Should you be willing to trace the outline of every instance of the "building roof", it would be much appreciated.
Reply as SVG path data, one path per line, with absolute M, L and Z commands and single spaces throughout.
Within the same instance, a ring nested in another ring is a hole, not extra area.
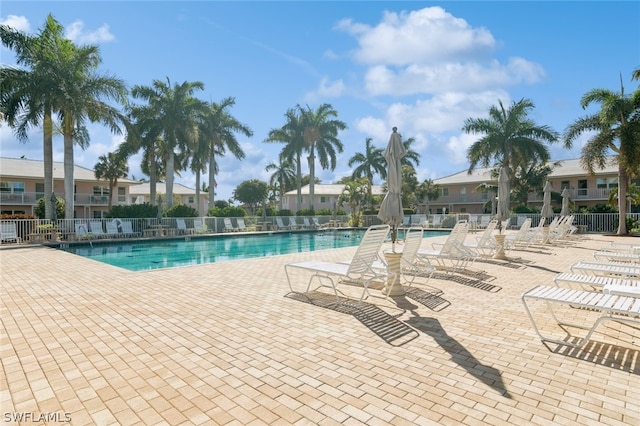
M 17 159 L 14 158 L 0 157 L 0 176 L 7 178 L 42 179 L 44 176 L 44 162 L 41 160 Z M 74 181 L 89 181 L 93 182 L 98 181 L 93 170 L 83 167 L 74 165 Z M 64 180 L 64 162 L 53 162 L 53 176 L 54 180 Z M 119 185 L 125 183 L 130 184 L 137 183 L 137 181 L 124 178 L 118 180 Z
M 132 195 L 150 195 L 150 182 L 136 182 L 136 184 L 129 187 L 129 193 Z M 174 182 L 173 187 L 173 194 L 178 195 L 195 195 L 196 193 L 195 189 L 189 188 L 183 185 Z M 156 194 L 166 194 L 166 184 L 163 182 L 156 182 Z M 207 193 L 201 191 L 200 195 L 207 195 Z
M 492 181 L 491 172 L 494 168 L 475 168 L 470 176 L 466 170 L 445 177 L 434 179 L 434 183 L 441 185 L 461 184 L 470 183 L 480 183 Z M 584 176 L 589 173 L 580 165 L 580 159 L 570 159 L 566 160 L 559 160 L 559 165 L 555 167 L 548 177 L 552 178 L 558 178 L 580 176 Z M 609 175 L 618 173 L 617 165 L 612 161 L 614 157 L 609 157 L 609 161 L 604 170 L 595 170 L 595 175 Z
M 337 196 L 341 195 L 345 187 L 345 184 L 314 184 L 314 195 L 319 196 L 317 195 L 324 196 L 322 195 L 331 196 Z M 372 185 L 372 195 L 384 195 L 385 193 L 382 185 Z M 301 188 L 301 195 L 309 195 L 309 185 L 306 185 Z M 297 189 L 286 192 L 285 195 L 297 195 Z

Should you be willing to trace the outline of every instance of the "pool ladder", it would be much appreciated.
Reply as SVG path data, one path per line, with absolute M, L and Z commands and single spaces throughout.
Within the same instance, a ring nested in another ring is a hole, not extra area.
M 91 240 L 91 236 L 88 230 L 85 225 L 81 224 L 79 225 L 78 226 L 78 230 L 84 229 L 87 240 L 90 244 L 90 247 L 93 248 L 92 242 Z

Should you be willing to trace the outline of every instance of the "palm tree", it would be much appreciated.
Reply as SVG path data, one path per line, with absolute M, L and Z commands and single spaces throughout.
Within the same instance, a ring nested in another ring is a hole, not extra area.
M 343 152 L 343 145 L 337 137 L 338 132 L 347 128 L 346 123 L 333 118 L 338 116 L 337 111 L 329 104 L 321 104 L 314 112 L 308 105 L 305 110 L 298 105 L 297 108 L 301 111 L 304 144 L 304 148 L 309 154 L 308 159 L 310 179 L 309 193 L 310 199 L 310 210 L 314 212 L 315 155 L 317 151 L 321 167 L 324 169 L 335 170 L 336 164 L 336 154 Z
M 24 69 L 13 67 L 0 67 L 0 109 L 2 116 L 14 130 L 19 141 L 28 140 L 29 127 L 43 125 L 44 192 L 45 216 L 51 219 L 56 207 L 52 201 L 53 187 L 53 94 L 51 90 L 56 85 L 56 75 L 50 71 L 54 69 L 52 65 L 59 49 L 69 41 L 64 41 L 64 28 L 49 14 L 44 26 L 37 35 L 31 36 L 4 25 L 0 25 L 0 35 L 3 45 L 15 52 L 17 64 L 28 68 Z
M 295 165 L 296 169 L 296 185 L 297 189 L 296 206 L 298 212 L 301 208 L 302 168 L 301 159 L 304 146 L 304 139 L 303 135 L 304 129 L 301 123 L 301 118 L 298 110 L 289 108 L 285 114 L 286 122 L 281 128 L 269 130 L 268 136 L 263 142 L 279 142 L 285 144 L 281 152 L 280 156 Z
M 401 164 L 405 165 L 409 165 L 415 169 L 419 166 L 420 162 L 421 155 L 417 151 L 413 150 L 411 146 L 415 143 L 415 138 L 411 137 L 403 141 L 403 143 L 405 150 L 405 156 L 401 160 Z
M 581 99 L 581 105 L 584 110 L 593 103 L 598 103 L 601 107 L 600 111 L 578 119 L 565 130 L 564 137 L 565 147 L 570 148 L 578 136 L 587 131 L 595 133 L 582 148 L 581 164 L 589 173 L 593 174 L 596 168 L 602 169 L 606 166 L 608 154 L 613 150 L 618 167 L 618 202 L 619 218 L 618 235 L 627 235 L 626 222 L 626 203 L 629 181 L 629 176 L 637 172 L 640 159 L 640 89 L 632 96 L 625 94 L 621 77 L 621 91 L 617 93 L 607 89 L 594 89 L 586 93 Z
M 95 175 L 97 179 L 106 179 L 109 183 L 109 193 L 110 195 L 108 205 L 109 210 L 111 210 L 114 192 L 114 188 L 116 188 L 118 179 L 127 177 L 129 170 L 126 162 L 126 158 L 116 153 L 109 153 L 106 155 L 102 155 L 99 157 L 99 161 L 94 167 Z
M 295 179 L 295 171 L 291 162 L 281 156 L 279 164 L 273 163 L 269 163 L 266 167 L 266 172 L 274 171 L 270 178 L 269 183 L 270 187 L 278 189 L 280 210 L 283 210 L 283 201 L 284 193 L 288 191 Z
M 365 153 L 356 153 L 348 160 L 348 166 L 352 167 L 357 164 L 352 173 L 352 177 L 354 180 L 360 177 L 364 177 L 368 179 L 369 183 L 367 199 L 370 204 L 372 200 L 372 187 L 375 174 L 379 174 L 382 179 L 386 179 L 387 172 L 386 163 L 384 156 L 384 149 L 373 146 L 372 142 L 372 138 L 366 138 L 365 143 Z
M 510 205 L 510 183 L 514 180 L 517 169 L 532 163 L 547 163 L 551 157 L 546 143 L 555 143 L 560 136 L 547 125 L 540 126 L 531 120 L 527 118 L 527 113 L 534 108 L 533 102 L 527 99 L 523 99 L 513 103 L 507 111 L 500 100 L 498 107 L 492 106 L 489 110 L 489 118 L 466 119 L 462 130 L 468 133 L 484 135 L 469 147 L 467 154 L 470 164 L 468 171 L 470 175 L 479 164 L 483 167 L 498 166 L 505 168 L 508 172 L 507 181 L 507 200 L 504 200 L 506 204 Z
M 345 186 L 338 200 L 340 207 L 347 203 L 350 207 L 350 226 L 356 227 L 360 226 L 360 207 L 366 199 L 367 195 L 370 191 L 371 182 L 366 178 L 361 177 L 345 181 Z
M 416 197 L 419 204 L 426 200 L 425 213 L 428 214 L 430 213 L 430 202 L 437 199 L 440 194 L 440 186 L 431 179 L 429 179 L 424 181 L 417 187 L 416 192 Z
M 238 160 L 245 158 L 245 154 L 240 145 L 236 137 L 236 133 L 240 133 L 248 137 L 254 136 L 252 130 L 246 125 L 242 123 L 230 114 L 228 109 L 235 104 L 235 99 L 231 97 L 227 97 L 219 103 L 211 102 L 202 116 L 200 126 L 201 137 L 206 141 L 206 146 L 202 152 L 209 155 L 208 161 L 209 169 L 209 209 L 214 208 L 214 200 L 216 183 L 215 176 L 219 170 L 215 158 L 216 155 L 225 155 L 228 149 Z
M 160 148 L 162 145 L 162 140 L 156 133 L 151 119 L 145 116 L 147 109 L 143 107 L 131 107 L 130 116 L 133 123 L 130 127 L 125 141 L 118 148 L 118 154 L 126 158 L 142 150 L 143 152 L 140 166 L 143 173 L 149 176 L 150 192 L 150 204 L 155 206 L 156 200 L 156 184 L 159 179 L 164 178 L 165 174 L 161 156 Z
M 206 108 L 206 104 L 192 96 L 195 91 L 204 89 L 204 84 L 198 81 L 192 82 L 174 83 L 172 86 L 170 80 L 167 76 L 166 82 L 154 80 L 151 86 L 134 86 L 131 92 L 134 98 L 142 99 L 147 102 L 141 113 L 147 119 L 152 121 L 151 127 L 154 129 L 154 133 L 160 136 L 162 141 L 161 150 L 166 170 L 166 209 L 171 208 L 173 204 L 173 189 L 174 175 L 176 171 L 176 156 L 187 151 L 190 143 L 194 140 L 197 120 L 204 112 Z
M 113 133 L 121 134 L 120 124 L 126 124 L 127 118 L 117 109 L 106 101 L 114 101 L 123 105 L 126 104 L 127 89 L 123 81 L 112 76 L 96 74 L 96 70 L 101 61 L 98 47 L 92 45 L 79 47 L 69 42 L 61 52 L 56 73 L 58 77 L 55 90 L 61 94 L 56 97 L 54 107 L 60 120 L 64 141 L 64 157 L 65 217 L 74 217 L 74 142 L 78 143 L 83 150 L 88 144 L 89 138 L 85 126 L 86 121 L 105 123 Z

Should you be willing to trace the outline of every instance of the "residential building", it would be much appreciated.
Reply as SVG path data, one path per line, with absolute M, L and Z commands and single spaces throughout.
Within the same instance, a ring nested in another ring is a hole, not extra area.
M 93 170 L 75 165 L 74 170 L 74 218 L 102 218 L 108 210 L 109 198 L 112 197 L 112 205 L 127 205 L 149 201 L 149 185 L 128 179 L 119 179 L 112 195 L 110 193 L 107 181 L 97 179 Z M 44 196 L 44 162 L 40 160 L 19 159 L 0 157 L 0 214 L 21 214 L 34 215 L 38 200 Z M 64 198 L 64 164 L 60 162 L 53 162 L 53 192 L 59 198 Z M 174 184 L 174 192 L 184 204 L 195 208 L 195 191 L 178 184 Z M 201 196 L 201 214 L 206 213 L 207 193 Z M 166 189 L 163 183 L 158 183 L 157 188 L 157 194 L 166 195 Z
M 200 216 L 206 216 L 208 208 L 208 193 L 201 191 L 200 195 L 199 212 L 198 209 L 198 204 L 196 201 L 196 191 L 178 183 L 174 183 L 173 187 L 174 205 L 178 203 L 191 207 L 198 211 Z M 150 203 L 150 184 L 147 182 L 143 182 L 136 185 L 132 185 L 129 189 L 130 199 L 130 204 L 137 204 Z M 156 204 L 166 207 L 166 185 L 163 181 L 156 183 Z
M 483 184 L 492 184 L 497 185 L 497 178 L 492 178 L 491 174 L 492 168 L 477 168 L 469 175 L 466 170 L 433 181 L 440 186 L 440 196 L 435 200 L 430 201 L 429 206 L 432 213 L 478 213 L 491 212 L 491 207 L 496 195 L 493 191 L 478 188 Z M 577 210 L 583 207 L 592 207 L 597 204 L 607 203 L 611 189 L 618 186 L 617 165 L 609 165 L 602 170 L 596 170 L 594 175 L 590 175 L 581 167 L 579 159 L 560 160 L 560 165 L 554 168 L 548 178 L 554 192 L 561 193 L 564 188 L 568 188 L 570 192 L 570 198 Z M 541 207 L 543 202 L 542 194 L 530 193 L 528 199 L 529 207 Z
M 340 206 L 339 202 L 339 198 L 345 188 L 345 184 L 314 184 L 314 210 L 327 209 L 333 211 L 339 208 L 345 210 L 346 213 L 350 213 L 348 205 Z M 296 212 L 297 208 L 296 197 L 297 199 L 297 189 L 285 193 L 283 199 L 283 208 Z M 309 185 L 306 185 L 301 188 L 301 209 L 310 209 L 310 196 Z M 372 185 L 372 195 L 384 195 L 383 187 L 380 185 Z

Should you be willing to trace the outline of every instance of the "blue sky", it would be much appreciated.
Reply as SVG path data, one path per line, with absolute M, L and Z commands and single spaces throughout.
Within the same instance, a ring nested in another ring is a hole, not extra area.
M 323 183 L 331 183 L 351 173 L 347 162 L 357 152 L 364 152 L 365 139 L 370 136 L 377 147 L 385 148 L 394 125 L 404 137 L 415 137 L 414 147 L 422 156 L 417 172 L 419 181 L 441 177 L 467 169 L 466 148 L 478 138 L 460 131 L 465 118 L 485 117 L 490 106 L 529 98 L 536 104 L 530 118 L 561 133 L 571 123 L 588 112 L 579 107 L 581 95 L 596 87 L 620 91 L 620 76 L 628 93 L 639 84 L 630 80 L 632 70 L 640 66 L 640 2 L 514 2 L 291 1 L 112 1 L 1 1 L 0 22 L 30 33 L 38 32 L 50 12 L 67 30 L 67 36 L 77 43 L 99 44 L 103 62 L 99 71 L 121 77 L 130 87 L 168 78 L 173 82 L 202 81 L 206 89 L 196 95 L 206 101 L 218 101 L 231 95 L 237 102 L 230 112 L 254 131 L 253 138 L 238 137 L 247 156 L 242 162 L 230 157 L 221 159 L 216 198 L 228 199 L 240 181 L 256 178 L 268 181 L 267 163 L 276 162 L 282 145 L 262 143 L 270 129 L 283 126 L 285 110 L 299 104 L 315 108 L 322 103 L 330 103 L 350 127 L 339 135 L 345 147 L 334 171 L 315 169 Z M 124 138 L 98 125 L 91 125 L 91 146 L 75 153 L 76 164 L 92 169 L 100 155 L 113 150 Z M 34 129 L 27 144 L 17 142 L 8 126 L 0 126 L 0 156 L 42 159 L 42 129 Z M 582 139 L 569 152 L 559 144 L 551 148 L 554 160 L 579 158 Z M 130 173 L 137 179 L 142 178 L 138 155 L 129 161 Z M 175 181 L 194 188 L 195 177 L 184 171 Z M 0 63 L 13 65 L 13 53 L 0 47 Z M 62 161 L 62 137 L 54 138 L 55 160 Z

